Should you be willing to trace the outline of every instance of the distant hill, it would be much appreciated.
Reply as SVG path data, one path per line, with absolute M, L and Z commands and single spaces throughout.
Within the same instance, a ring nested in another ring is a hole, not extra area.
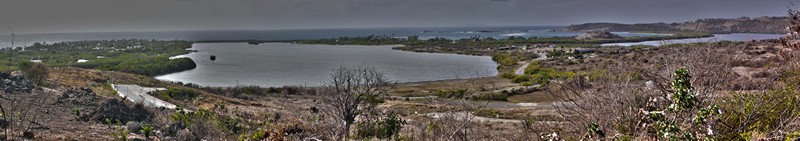
M 608 23 L 591 23 L 571 25 L 558 31 L 578 31 L 582 32 L 591 31 L 631 32 L 671 33 L 688 32 L 726 33 L 789 33 L 785 29 L 788 25 L 788 17 L 764 17 L 753 18 L 745 17 L 734 19 L 701 19 L 693 21 L 677 23 L 654 23 L 632 24 Z

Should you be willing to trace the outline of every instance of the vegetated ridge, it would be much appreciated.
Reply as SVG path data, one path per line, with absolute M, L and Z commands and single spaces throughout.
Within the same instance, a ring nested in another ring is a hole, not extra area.
M 573 25 L 558 30 L 558 31 L 581 32 L 598 30 L 602 31 L 621 32 L 636 32 L 659 33 L 699 32 L 705 32 L 717 34 L 732 33 L 788 33 L 788 31 L 784 28 L 787 27 L 789 22 L 787 17 L 771 17 L 764 16 L 755 18 L 744 17 L 733 19 L 723 19 L 719 18 L 701 19 L 686 22 L 668 23 L 649 23 L 633 24 L 611 23 L 604 22 L 596 23 L 589 23 Z

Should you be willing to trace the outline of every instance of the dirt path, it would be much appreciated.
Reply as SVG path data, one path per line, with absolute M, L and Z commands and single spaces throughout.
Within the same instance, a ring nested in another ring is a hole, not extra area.
M 530 62 L 524 62 L 523 66 L 522 66 L 515 70 L 515 74 L 518 75 L 523 75 L 526 68 L 529 66 Z M 542 53 L 538 53 L 539 57 L 533 60 L 543 60 L 547 59 L 547 58 L 546 54 Z
M 524 64 L 522 66 L 515 70 L 515 74 L 518 75 L 523 75 L 524 73 L 525 68 L 527 68 L 529 66 L 530 62 L 524 62 Z
M 424 115 L 427 116 L 434 118 L 441 118 L 449 116 L 458 120 L 470 120 L 468 119 L 463 119 L 471 117 L 470 115 L 466 115 L 469 113 L 461 112 L 456 112 L 454 113 L 429 113 Z M 492 118 L 479 116 L 473 116 L 475 117 L 471 119 L 471 121 L 482 122 L 493 122 L 514 123 L 521 123 L 522 121 L 523 120 L 509 119 Z
M 161 90 L 165 90 L 165 88 L 159 88 L 143 87 L 136 85 L 116 85 L 112 84 L 112 88 L 116 91 L 120 97 L 127 97 L 127 99 L 133 102 L 142 102 L 146 106 L 159 107 L 163 107 L 167 108 L 172 109 L 176 108 L 176 105 L 167 102 L 154 97 L 147 94 L 149 92 Z
M 487 109 L 506 109 L 504 110 L 522 109 L 541 110 L 546 111 L 555 110 L 556 106 L 566 106 L 568 107 L 576 105 L 574 103 L 566 102 L 557 102 L 535 103 L 516 103 L 500 101 L 486 101 L 469 101 L 470 103 L 478 105 L 485 105 Z M 434 118 L 453 118 L 457 120 L 466 120 L 462 118 L 473 116 L 465 112 L 431 112 L 422 114 L 424 116 Z M 476 116 L 471 121 L 480 122 L 488 122 L 511 123 L 521 123 L 523 120 L 515 119 L 511 119 L 488 117 L 474 115 Z M 442 101 L 437 101 L 437 103 L 447 103 L 458 102 L 451 100 L 445 100 L 439 99 Z M 548 122 L 558 122 L 556 121 L 545 121 Z

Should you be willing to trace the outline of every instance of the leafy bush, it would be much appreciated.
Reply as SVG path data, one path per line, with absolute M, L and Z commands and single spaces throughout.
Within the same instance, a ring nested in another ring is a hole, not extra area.
M 116 123 L 114 123 L 116 129 L 111 131 L 110 133 L 113 138 L 114 141 L 127 141 L 130 133 L 127 128 L 121 127 L 122 125 L 117 119 Z M 107 118 L 106 121 L 109 121 L 110 124 L 110 122 Z
M 531 86 L 534 84 L 531 82 L 521 82 L 520 85 L 525 86 Z
M 18 64 L 18 68 L 20 68 L 26 78 L 34 82 L 39 85 L 42 85 L 47 78 L 48 76 L 48 68 L 42 64 L 40 63 L 34 63 L 27 61 L 23 61 Z
M 199 92 L 193 89 L 187 88 L 173 88 L 171 87 L 166 90 L 153 92 L 155 94 L 151 94 L 158 97 L 162 99 L 192 99 L 197 97 L 201 94 Z
M 671 85 L 672 90 L 665 90 L 652 94 L 635 94 L 642 89 L 637 88 L 633 89 L 632 94 L 621 96 L 623 92 L 628 92 L 628 90 L 617 91 L 587 92 L 587 90 L 595 90 L 607 88 L 627 89 L 626 87 L 614 86 L 607 87 L 602 85 L 592 86 L 588 83 L 577 82 L 559 86 L 570 88 L 562 90 L 577 90 L 576 95 L 580 94 L 590 100 L 601 99 L 593 102 L 613 104 L 618 103 L 626 103 L 625 107 L 632 110 L 621 112 L 632 116 L 621 116 L 613 114 L 592 117 L 585 117 L 593 120 L 584 120 L 584 123 L 567 130 L 577 131 L 583 125 L 583 138 L 589 138 L 589 140 L 605 140 L 610 139 L 605 135 L 614 134 L 616 140 L 636 140 L 715 140 L 721 132 L 713 127 L 726 126 L 717 121 L 723 118 L 722 112 L 707 93 L 697 92 L 694 87 L 690 71 L 684 68 L 680 68 L 673 71 Z M 605 110 L 591 111 L 608 107 L 590 107 L 587 113 L 616 112 Z M 608 117 L 614 117 L 619 119 L 608 120 Z M 622 106 L 608 106 L 615 109 Z M 618 73 L 623 78 L 626 74 Z M 587 123 L 589 128 L 584 128 Z M 581 111 L 579 115 L 585 114 Z
M 485 93 L 477 95 L 471 97 L 471 99 L 476 100 L 488 100 L 503 101 L 507 101 L 508 96 L 508 92 L 506 91 L 502 91 L 504 92 L 494 93 Z
M 76 119 L 80 119 L 81 114 L 80 109 L 81 108 L 75 107 L 73 111 L 73 113 L 76 117 Z
M 358 130 L 357 135 L 359 138 L 366 139 L 376 137 L 380 139 L 387 139 L 392 138 L 397 136 L 403 127 L 403 125 L 407 124 L 405 120 L 401 119 L 397 114 L 391 113 L 386 117 L 379 121 L 375 123 L 369 122 L 363 122 L 356 125 Z
M 239 119 L 218 115 L 208 110 L 201 109 L 195 112 L 191 112 L 177 109 L 179 111 L 170 115 L 171 120 L 176 123 L 184 127 L 210 127 L 205 130 L 213 129 L 212 127 L 216 128 L 215 130 L 221 129 L 220 133 L 221 132 L 236 133 L 243 131 L 245 127 L 241 123 Z
M 649 117 L 654 122 L 653 127 L 662 140 L 713 140 L 714 135 L 712 130 L 707 128 L 714 125 L 714 122 L 707 122 L 716 120 L 720 113 L 716 105 L 711 104 L 703 108 L 701 104 L 702 99 L 697 98 L 701 95 L 694 92 L 694 88 L 691 82 L 691 76 L 689 70 L 685 68 L 679 68 L 674 71 L 672 85 L 672 95 L 671 104 L 664 109 L 649 111 Z
M 182 110 L 178 109 L 178 111 L 170 115 L 171 120 L 180 124 L 183 126 L 191 126 L 191 121 L 195 114 L 194 112 L 189 112 Z
M 725 99 L 721 106 L 721 110 L 724 111 L 721 115 L 720 121 L 724 126 L 716 126 L 717 130 L 721 133 L 718 137 L 719 140 L 746 140 L 757 139 L 757 135 L 762 134 L 766 134 L 770 136 L 784 136 L 779 134 L 775 135 L 773 131 L 780 129 L 784 125 L 786 120 L 792 117 L 800 116 L 800 98 L 797 97 L 797 92 L 791 88 L 774 90 L 764 93 L 739 93 Z
M 457 89 L 455 90 L 439 90 L 435 91 L 436 96 L 440 97 L 441 98 L 462 98 L 466 95 L 467 89 Z
M 506 73 L 501 74 L 501 78 L 512 79 L 516 77 L 516 75 L 514 73 L 508 72 Z
M 516 65 L 516 63 L 519 59 L 518 57 L 506 54 L 497 54 L 492 56 L 492 60 L 498 63 L 499 64 L 498 68 L 502 68 L 511 66 Z
M 512 78 L 512 82 L 517 83 L 527 82 L 532 80 L 533 79 L 531 75 L 517 75 Z
M 569 55 L 572 53 L 567 53 L 569 52 L 562 50 L 564 49 L 559 49 L 561 50 L 554 50 L 548 51 L 546 52 L 546 56 L 549 58 L 555 58 Z
M 264 139 L 268 136 L 266 132 L 264 131 L 258 130 L 257 132 L 253 134 L 252 139 Z
M 151 135 L 153 130 L 154 130 L 154 126 L 153 128 L 151 125 L 145 124 L 144 126 L 143 124 L 141 131 L 140 131 L 145 137 L 149 139 Z
M 541 67 L 541 61 L 535 61 L 530 63 L 528 67 L 524 69 L 526 70 L 523 75 L 517 75 L 512 78 L 512 82 L 517 83 L 521 83 L 527 86 L 537 84 L 542 86 L 546 86 L 550 80 L 557 79 L 564 79 L 574 77 L 578 75 L 577 73 L 573 72 L 563 72 L 555 70 L 551 68 L 545 68 Z

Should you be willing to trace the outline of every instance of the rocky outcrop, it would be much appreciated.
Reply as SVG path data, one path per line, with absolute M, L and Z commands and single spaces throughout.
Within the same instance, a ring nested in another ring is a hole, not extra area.
M 20 75 L 14 75 L 6 73 L 0 73 L 0 89 L 1 89 L 6 93 L 30 93 L 32 90 L 38 88 L 31 82 L 26 80 Z
M 582 40 L 605 39 L 614 39 L 623 38 L 623 37 L 609 32 L 607 31 L 589 31 L 587 33 L 575 36 L 575 39 Z

